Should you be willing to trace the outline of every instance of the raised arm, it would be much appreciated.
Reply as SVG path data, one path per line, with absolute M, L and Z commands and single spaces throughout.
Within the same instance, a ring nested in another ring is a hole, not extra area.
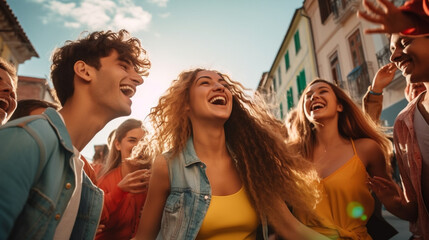
M 170 190 L 170 186 L 168 169 L 166 159 L 162 155 L 156 158 L 152 166 L 152 174 L 150 180 L 149 186 L 148 193 L 145 204 L 142 211 L 142 215 L 135 238 L 133 239 L 140 240 L 150 240 L 155 239 L 159 231 L 161 225 L 162 215 L 165 203 L 169 194 Z
M 147 191 L 147 187 L 150 176 L 150 170 L 146 169 L 141 169 L 136 171 L 129 173 L 123 177 L 119 183 L 115 182 L 115 177 L 112 172 L 100 178 L 97 185 L 104 191 L 104 204 L 103 211 L 100 222 L 105 224 L 110 218 L 110 214 L 116 211 L 119 206 L 119 203 L 123 200 L 127 193 L 131 193 L 135 194 L 142 193 Z
M 365 95 L 363 99 L 363 111 L 369 115 L 374 122 L 378 122 L 379 121 L 382 109 L 382 105 L 383 97 L 382 93 L 385 87 L 389 85 L 393 79 L 396 71 L 396 67 L 393 63 L 389 63 L 379 69 L 374 77 L 372 84 L 369 88 L 368 92 Z

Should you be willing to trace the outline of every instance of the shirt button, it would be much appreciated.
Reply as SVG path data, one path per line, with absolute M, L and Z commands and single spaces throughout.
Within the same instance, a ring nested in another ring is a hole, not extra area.
M 207 195 L 205 195 L 204 198 L 206 200 L 210 197 Z
M 71 183 L 67 183 L 65 186 L 66 189 L 70 189 L 72 187 Z
M 56 214 L 55 216 L 55 220 L 59 220 L 61 216 L 60 214 Z

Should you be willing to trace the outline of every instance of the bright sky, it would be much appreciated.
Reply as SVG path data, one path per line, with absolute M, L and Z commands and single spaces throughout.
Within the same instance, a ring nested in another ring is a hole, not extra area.
M 25 62 L 18 70 L 18 75 L 49 78 L 50 56 L 54 48 L 63 45 L 66 40 L 76 40 L 82 31 L 127 29 L 132 35 L 141 39 L 144 48 L 148 51 L 152 66 L 149 77 L 145 79 L 145 83 L 139 87 L 133 101 L 131 118 L 144 119 L 152 107 L 156 105 L 159 97 L 168 87 L 181 71 L 197 67 L 212 68 L 228 74 L 234 79 L 241 82 L 247 88 L 256 89 L 262 73 L 269 70 L 287 30 L 295 9 L 301 7 L 303 0 L 107 0 L 7 0 L 40 57 Z M 94 144 L 106 144 L 108 134 L 128 117 L 123 117 L 111 121 L 106 127 L 97 134 L 81 153 L 88 159 L 92 158 Z

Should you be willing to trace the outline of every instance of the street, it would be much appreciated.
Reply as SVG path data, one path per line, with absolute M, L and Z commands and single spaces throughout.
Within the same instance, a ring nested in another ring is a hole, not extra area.
M 387 211 L 385 210 L 384 209 L 382 213 L 384 217 L 391 225 L 395 226 L 394 227 L 398 232 L 398 234 L 394 236 L 391 240 L 408 240 L 411 235 L 410 231 L 409 230 L 409 223 L 396 217 Z

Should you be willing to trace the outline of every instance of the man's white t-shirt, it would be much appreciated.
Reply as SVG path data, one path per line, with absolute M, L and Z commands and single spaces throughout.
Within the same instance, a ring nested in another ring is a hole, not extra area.
M 77 215 L 80 201 L 81 197 L 82 187 L 83 169 L 84 163 L 80 157 L 80 152 L 73 146 L 74 153 L 73 162 L 75 174 L 75 188 L 73 192 L 69 202 L 64 212 L 56 229 L 55 234 L 53 240 L 66 240 L 70 239 L 73 227 L 76 220 Z

